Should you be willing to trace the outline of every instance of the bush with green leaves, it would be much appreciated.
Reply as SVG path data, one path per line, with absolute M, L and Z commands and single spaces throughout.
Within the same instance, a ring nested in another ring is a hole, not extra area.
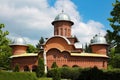
M 53 71 L 52 80 L 61 80 L 61 76 L 60 72 L 58 68 L 54 68 Z
M 19 72 L 19 64 L 16 64 L 13 70 L 13 72 Z
M 120 80 L 120 69 L 112 69 L 110 70 L 105 70 L 104 73 L 104 79 L 107 80 Z
M 91 68 L 86 68 L 82 70 L 79 74 L 79 76 L 77 80 L 103 80 L 103 71 L 97 68 L 98 67 L 95 67 Z
M 55 63 L 57 62 L 53 62 L 52 66 L 50 67 L 53 68 L 58 68 L 57 64 Z
M 39 58 L 38 61 L 38 65 L 36 71 L 37 78 L 38 77 L 43 77 L 44 75 L 44 70 L 45 70 L 44 66 L 44 62 L 42 58 Z
M 74 68 L 64 67 L 62 68 L 58 68 L 59 71 L 61 75 L 61 78 L 64 79 L 79 80 L 119 80 L 120 78 L 120 69 L 103 70 L 96 68 L 98 67 L 88 68 L 83 68 L 85 69 L 78 68 Z M 55 71 L 53 70 L 56 68 L 52 68 L 54 69 L 49 70 L 47 74 L 48 77 L 52 77 L 56 75 Z

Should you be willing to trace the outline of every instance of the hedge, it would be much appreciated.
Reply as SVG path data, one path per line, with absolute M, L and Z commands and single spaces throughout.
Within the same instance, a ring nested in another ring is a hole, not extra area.
M 25 72 L 0 72 L 0 80 L 37 80 L 36 74 L 35 73 Z
M 59 70 L 61 74 L 61 78 L 64 79 L 79 80 L 120 80 L 120 69 L 119 69 L 115 70 L 117 69 L 109 70 L 101 70 L 96 67 L 92 68 L 87 68 L 83 69 L 79 68 L 72 68 L 64 67 L 62 68 L 58 68 L 58 70 Z M 47 76 L 49 77 L 53 77 L 55 75 L 54 70 L 55 69 L 52 69 L 48 71 Z

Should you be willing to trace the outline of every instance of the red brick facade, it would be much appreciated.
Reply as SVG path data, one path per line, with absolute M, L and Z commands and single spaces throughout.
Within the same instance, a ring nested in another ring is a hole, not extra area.
M 27 47 L 28 46 L 20 45 L 11 45 L 12 49 L 12 53 L 13 55 L 17 55 L 21 54 L 26 53 Z
M 66 20 L 60 20 L 59 22 L 59 18 L 58 16 L 58 21 L 53 21 L 52 23 L 54 26 L 54 36 L 50 38 L 44 43 L 43 48 L 43 53 L 38 53 L 37 55 L 28 53 L 26 53 L 27 46 L 23 45 L 14 45 L 10 46 L 13 48 L 13 56 L 11 56 L 12 60 L 12 65 L 13 69 L 17 63 L 18 64 L 20 68 L 21 71 L 26 71 L 28 67 L 30 70 L 30 71 L 34 70 L 37 66 L 38 61 L 38 57 L 43 57 L 44 59 L 45 67 L 49 68 L 50 69 L 53 62 L 56 62 L 58 66 L 58 67 L 62 67 L 66 66 L 71 67 L 79 67 L 84 68 L 89 67 L 93 67 L 95 66 L 101 69 L 107 69 L 107 58 L 108 60 L 107 51 L 107 46 L 109 45 L 103 44 L 93 44 L 91 45 L 92 53 L 83 53 L 83 49 L 81 48 L 77 48 L 75 47 L 75 43 L 78 42 L 77 38 L 71 36 L 71 27 L 74 23 L 72 21 Z M 67 15 L 61 14 L 65 16 Z
M 107 54 L 107 49 L 108 45 L 102 44 L 93 44 L 95 45 L 91 45 L 92 52 L 94 53 L 107 55 L 106 52 Z
M 27 71 L 29 70 L 24 70 L 28 67 L 30 72 L 31 71 L 33 70 L 33 72 L 35 68 L 36 70 L 38 58 L 35 56 L 36 57 L 30 56 L 28 57 L 17 57 L 12 59 L 12 64 L 11 65 L 13 69 L 17 64 L 19 67 L 21 72 L 22 71 Z
M 50 49 L 47 53 L 47 64 L 48 68 L 51 68 L 52 63 L 55 62 L 56 62 L 59 67 L 67 66 L 70 67 L 79 67 L 83 68 L 88 67 L 92 67 L 96 66 L 101 69 L 106 69 L 107 67 L 107 59 L 106 58 L 94 57 L 86 57 L 82 56 L 84 57 L 76 56 L 71 56 L 69 52 L 65 51 L 61 52 L 57 49 Z

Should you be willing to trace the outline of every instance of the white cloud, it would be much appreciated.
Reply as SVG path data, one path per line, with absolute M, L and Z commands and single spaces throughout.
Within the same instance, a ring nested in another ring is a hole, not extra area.
M 81 20 L 83 19 L 80 14 L 77 10 L 77 6 L 71 1 L 73 0 L 56 0 L 55 4 L 52 6 L 51 7 L 48 3 L 48 0 L 11 0 L 1 0 L 0 5 L 0 20 L 1 22 L 6 24 L 6 29 L 12 34 L 19 34 L 23 36 L 21 37 L 24 37 L 28 43 L 36 44 L 38 40 L 39 40 L 41 36 L 44 37 L 49 37 L 53 35 L 53 27 L 51 24 L 51 23 L 54 19 L 57 14 L 59 14 L 64 8 L 64 12 L 68 14 L 71 18 L 72 22 L 73 20 L 75 24 L 72 28 L 72 31 L 73 35 L 76 35 L 81 43 L 88 43 L 90 40 L 94 35 L 99 33 L 99 32 L 104 35 L 105 34 L 105 30 L 103 30 L 104 26 L 104 25 L 99 22 L 92 20 L 90 20 L 86 23 Z M 14 35 L 10 35 L 13 37 L 14 37 Z M 63 5 L 64 4 L 66 5 Z

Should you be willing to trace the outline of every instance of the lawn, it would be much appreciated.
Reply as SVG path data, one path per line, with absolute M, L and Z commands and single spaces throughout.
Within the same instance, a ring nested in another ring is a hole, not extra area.
M 37 80 L 52 80 L 52 78 L 40 78 Z
M 52 78 L 40 78 L 37 80 L 52 80 Z M 69 79 L 60 79 L 63 80 L 71 80 Z

